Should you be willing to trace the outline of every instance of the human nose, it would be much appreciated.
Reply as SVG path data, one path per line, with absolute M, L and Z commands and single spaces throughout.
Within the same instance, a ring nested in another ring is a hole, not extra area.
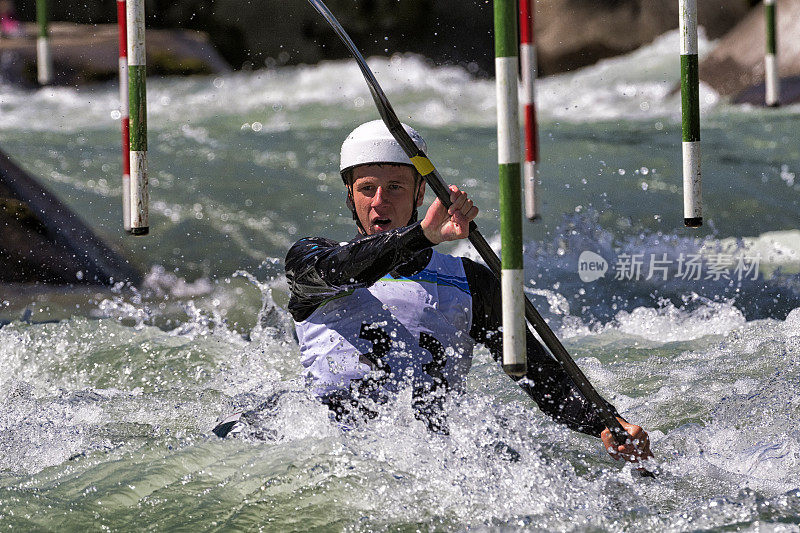
M 374 196 L 372 200 L 372 205 L 379 205 L 385 203 L 386 199 L 385 194 L 386 196 L 386 190 L 382 187 L 378 187 Z

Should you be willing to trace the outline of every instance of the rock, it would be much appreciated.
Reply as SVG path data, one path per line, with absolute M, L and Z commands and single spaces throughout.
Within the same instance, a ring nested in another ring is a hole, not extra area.
M 142 279 L 141 273 L 118 252 L 99 239 L 69 208 L 0 151 L 0 262 L 0 283 L 39 283 L 65 285 L 110 285 L 120 282 L 140 283 Z
M 351 0 L 330 0 L 326 3 L 365 56 L 407 52 L 421 53 L 436 63 L 460 63 L 487 74 L 493 72 L 494 57 L 492 2 L 455 0 L 405 0 L 401 2 L 382 0 L 355 2 Z M 678 2 L 659 0 L 537 0 L 536 5 L 536 32 L 540 74 L 546 75 L 586 66 L 604 58 L 632 51 L 678 25 Z M 216 0 L 215 17 L 225 24 L 241 27 L 252 65 L 315 63 L 323 59 L 348 58 L 346 50 L 321 16 L 305 3 L 252 2 L 243 4 L 237 0 Z M 720 37 L 748 13 L 748 0 L 702 0 L 699 4 L 699 21 L 711 38 Z M 264 20 L 281 20 L 269 30 L 264 32 Z
M 538 0 L 536 16 L 536 35 L 541 73 L 545 75 L 586 66 L 603 58 L 630 52 L 649 42 L 664 33 L 679 26 L 678 1 L 650 0 Z M 748 2 L 740 0 L 700 0 L 698 4 L 698 20 L 709 38 L 719 38 L 748 13 Z
M 49 25 L 50 42 L 54 68 L 54 83 L 64 85 L 110 80 L 118 78 L 118 30 L 115 24 L 84 25 L 65 22 L 56 22 Z M 229 66 L 219 55 L 202 32 L 182 30 L 147 30 L 146 39 L 147 65 L 149 74 L 174 75 L 223 73 L 230 70 Z M 5 80 L 30 85 L 36 84 L 36 27 L 32 24 L 25 24 L 25 37 L 0 39 L 0 60 Z
M 307 63 L 350 57 L 347 51 L 320 15 L 305 0 L 296 2 L 221 0 L 181 0 L 174 2 L 148 5 L 148 24 L 171 27 L 189 25 L 207 32 L 215 46 L 235 68 Z M 474 73 L 489 75 L 494 71 L 493 4 L 486 0 L 326 0 L 327 4 L 365 56 L 410 52 L 421 54 L 439 64 L 462 64 Z M 536 0 L 536 19 L 540 74 L 546 75 L 586 66 L 600 59 L 632 51 L 678 25 L 678 1 L 671 0 Z M 721 36 L 747 14 L 750 0 L 701 0 L 698 4 L 700 23 L 712 39 Z M 114 3 L 94 1 L 78 5 L 70 2 L 54 3 L 51 7 L 53 17 L 81 22 L 115 21 Z M 87 76 L 110 76 L 115 64 L 115 30 L 108 29 L 106 38 L 108 53 L 101 74 L 87 70 Z M 18 0 L 17 5 L 20 15 L 30 21 L 35 15 L 34 0 Z M 170 72 L 198 72 L 196 66 L 177 68 L 170 66 Z M 156 44 L 153 30 L 148 29 L 148 50 Z M 209 62 L 210 54 L 202 52 L 199 58 Z M 91 26 L 99 36 L 101 26 Z
M 721 39 L 715 48 L 699 65 L 700 78 L 723 96 L 729 96 L 734 103 L 745 102 L 763 104 L 764 65 L 766 42 L 764 9 L 762 5 L 756 5 L 746 17 Z M 782 0 L 776 3 L 779 75 L 782 79 L 782 103 L 800 102 L 800 88 L 796 77 L 800 75 L 800 42 L 796 37 L 800 32 L 800 0 Z M 760 92 L 760 98 L 753 97 Z
M 763 82 L 750 86 L 738 93 L 731 99 L 732 103 L 740 104 L 765 105 L 765 83 Z M 789 77 L 783 77 L 780 81 L 780 103 L 787 104 L 796 103 L 800 102 L 800 76 L 793 76 Z

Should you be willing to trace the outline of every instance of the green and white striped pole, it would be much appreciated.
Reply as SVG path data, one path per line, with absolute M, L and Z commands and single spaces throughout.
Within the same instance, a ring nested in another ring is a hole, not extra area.
M 780 105 L 780 83 L 777 56 L 777 40 L 776 17 L 776 9 L 775 0 L 764 0 L 765 11 L 766 33 L 765 77 L 765 105 L 772 107 L 776 107 Z
M 52 81 L 52 59 L 50 51 L 48 25 L 48 12 L 46 0 L 37 0 L 36 7 L 38 29 L 37 46 L 37 80 L 40 85 L 49 85 Z
M 518 66 L 517 15 L 519 5 L 513 0 L 494 0 L 494 9 L 496 92 L 497 96 L 497 129 L 502 260 L 501 265 L 502 312 L 503 322 L 503 367 L 505 372 L 511 375 L 523 375 L 526 371 L 526 334 L 523 261 L 522 256 L 522 216 L 520 166 L 520 133 L 517 72 Z
M 127 42 L 130 127 L 130 204 L 131 216 L 130 233 L 134 235 L 146 235 L 149 231 L 148 210 L 147 147 L 146 94 L 145 21 L 144 0 L 127 0 Z
M 697 21 L 697 0 L 679 0 L 680 21 L 679 25 L 681 64 L 682 137 L 684 210 L 684 224 L 688 227 L 700 227 L 702 223 L 702 211 L 700 147 L 699 79 Z

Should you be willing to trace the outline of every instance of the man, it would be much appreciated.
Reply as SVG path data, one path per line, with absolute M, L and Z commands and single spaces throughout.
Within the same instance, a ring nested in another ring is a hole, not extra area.
M 346 244 L 319 237 L 300 239 L 288 252 L 285 269 L 291 292 L 288 308 L 294 319 L 306 375 L 312 389 L 340 420 L 375 416 L 375 408 L 406 387 L 411 389 L 416 416 L 435 432 L 448 432 L 441 405 L 450 391 L 462 390 L 475 343 L 485 344 L 498 362 L 502 355 L 500 283 L 487 268 L 468 259 L 449 256 L 432 250 L 436 244 L 468 237 L 469 224 L 479 212 L 465 193 L 450 185 L 451 207 L 447 210 L 437 198 L 419 223 L 416 210 L 424 203 L 425 183 L 381 120 L 360 125 L 343 141 L 339 169 L 348 192 L 347 201 L 360 234 Z M 546 414 L 575 430 L 600 437 L 611 456 L 635 462 L 651 457 L 647 432 L 619 419 L 632 437 L 624 446 L 617 445 L 589 402 L 580 393 L 567 374 L 528 331 L 527 340 L 527 374 L 522 378 L 512 377 Z M 414 129 L 403 126 L 423 152 L 428 146 Z

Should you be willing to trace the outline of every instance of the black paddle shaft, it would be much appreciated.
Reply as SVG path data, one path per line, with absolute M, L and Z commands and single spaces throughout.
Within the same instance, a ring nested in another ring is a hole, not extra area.
M 525 313 L 528 321 L 540 336 L 550 351 L 581 392 L 594 406 L 619 445 L 623 445 L 630 437 L 614 414 L 591 384 L 527 297 L 525 297 Z M 325 18 L 356 60 L 366 80 L 375 103 L 384 122 L 396 140 L 410 158 L 421 157 L 428 159 L 425 153 L 417 147 L 403 127 L 373 73 L 349 36 L 324 3 L 320 0 L 309 0 L 313 7 Z M 501 262 L 482 235 L 473 220 L 470 224 L 469 239 L 495 276 L 499 279 L 501 271 Z M 426 182 L 447 209 L 452 205 L 449 188 L 434 167 L 430 172 L 424 175 Z

